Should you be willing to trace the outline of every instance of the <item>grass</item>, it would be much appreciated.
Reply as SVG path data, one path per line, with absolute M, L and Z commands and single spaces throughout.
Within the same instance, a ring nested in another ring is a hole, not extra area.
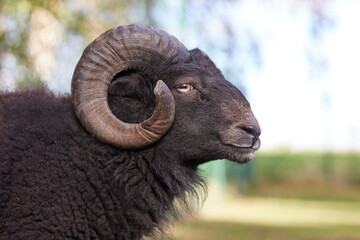
M 281 151 L 259 153 L 254 161 L 245 166 L 233 164 L 226 161 L 218 162 L 215 167 L 208 166 L 204 168 L 209 174 L 210 179 L 218 183 L 217 187 L 211 186 L 209 196 L 198 215 L 176 224 L 170 238 L 163 238 L 167 240 L 267 240 L 360 240 L 360 153 L 314 153 L 310 152 L 298 153 Z M 227 193 L 227 197 L 222 196 Z
M 308 192 L 307 198 L 297 198 L 308 190 L 306 189 L 292 189 L 290 186 L 278 188 L 276 193 L 270 197 L 260 191 L 257 196 L 219 197 L 216 185 L 210 189 L 209 195 L 202 208 L 196 217 L 187 219 L 175 225 L 173 233 L 170 238 L 164 239 L 183 240 L 242 240 L 360 240 L 360 200 L 358 191 L 352 194 L 349 188 L 347 194 L 342 194 L 340 189 L 335 193 L 327 189 L 323 189 L 314 195 L 315 189 Z M 286 198 L 287 192 L 293 192 L 292 198 Z M 271 188 L 267 194 L 271 195 Z M 282 198 L 277 196 L 283 194 Z
M 183 240 L 242 240 L 344 240 L 360 240 L 360 202 L 338 201 L 317 201 L 284 199 L 244 197 L 222 201 L 215 199 L 210 195 L 207 203 L 206 202 L 196 218 L 189 218 L 182 222 L 175 225 L 174 230 L 170 238 L 164 239 Z
M 259 225 L 253 224 L 240 223 L 217 221 L 197 221 L 191 220 L 177 225 L 173 234 L 169 239 L 178 240 L 257 240 L 356 240 L 360 239 L 360 226 L 333 226 L 311 227 L 292 227 Z

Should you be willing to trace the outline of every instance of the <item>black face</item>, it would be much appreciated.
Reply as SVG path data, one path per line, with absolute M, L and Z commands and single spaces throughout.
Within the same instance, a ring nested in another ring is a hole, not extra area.
M 225 158 L 240 163 L 245 163 L 253 158 L 256 150 L 260 147 L 260 127 L 251 110 L 248 102 L 240 91 L 231 84 L 225 80 L 223 76 L 208 57 L 199 50 L 190 51 L 193 57 L 192 61 L 174 70 L 169 69 L 159 79 L 164 80 L 174 96 L 176 109 L 175 120 L 169 132 L 157 143 L 157 147 L 167 149 L 177 155 L 186 165 L 197 165 L 212 160 Z M 150 116 L 155 104 L 148 105 L 147 101 L 151 100 L 151 87 L 147 86 L 144 90 L 133 90 L 147 85 L 145 77 L 133 74 L 130 80 L 134 83 L 129 84 L 127 78 L 120 78 L 111 85 L 109 92 L 110 106 L 116 115 L 125 116 L 114 107 L 120 102 L 126 105 L 120 108 L 141 115 L 139 122 L 142 118 Z M 126 115 L 133 119 L 137 117 L 130 113 Z M 144 97 L 146 101 L 141 100 Z M 130 119 L 121 119 L 125 121 Z

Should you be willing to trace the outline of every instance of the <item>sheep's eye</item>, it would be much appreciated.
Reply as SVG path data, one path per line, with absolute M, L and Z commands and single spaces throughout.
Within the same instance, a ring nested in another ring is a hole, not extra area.
M 190 91 L 194 89 L 194 87 L 192 85 L 188 84 L 182 84 L 178 86 L 177 87 L 177 91 L 181 93 L 185 93 Z

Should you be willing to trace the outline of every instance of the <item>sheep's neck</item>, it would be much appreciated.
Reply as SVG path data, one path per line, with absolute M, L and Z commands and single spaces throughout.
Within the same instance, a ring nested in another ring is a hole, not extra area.
M 108 164 L 108 169 L 114 176 L 112 184 L 117 191 L 116 195 L 121 201 L 122 209 L 125 209 L 122 214 L 130 229 L 129 230 L 135 232 L 142 231 L 142 234 L 149 234 L 156 230 L 162 230 L 164 224 L 173 218 L 177 218 L 180 214 L 180 210 L 190 210 L 192 205 L 188 204 L 188 199 L 195 196 L 198 200 L 198 190 L 203 193 L 206 188 L 204 182 L 198 174 L 196 170 L 187 168 L 179 165 L 177 160 L 172 156 L 167 156 L 165 153 L 157 154 L 154 149 L 140 152 L 127 152 L 113 158 Z

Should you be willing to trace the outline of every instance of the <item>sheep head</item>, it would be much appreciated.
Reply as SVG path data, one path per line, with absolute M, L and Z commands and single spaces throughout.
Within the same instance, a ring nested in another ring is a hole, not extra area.
M 149 27 L 145 28 L 136 25 L 122 26 L 105 32 L 86 48 L 74 72 L 72 86 L 72 98 L 75 111 L 80 121 L 87 130 L 101 141 L 122 149 L 140 149 L 152 146 L 171 152 L 187 165 L 196 165 L 214 159 L 225 158 L 242 163 L 252 159 L 256 150 L 260 147 L 260 127 L 252 112 L 248 102 L 241 92 L 224 78 L 220 71 L 206 54 L 198 49 L 189 51 L 174 37 L 162 31 Z
M 191 61 L 169 69 L 165 74 L 170 81 L 166 82 L 171 90 L 175 101 L 176 108 L 175 121 L 172 126 L 171 131 L 164 137 L 164 141 L 172 142 L 176 138 L 176 145 L 179 150 L 182 150 L 183 158 L 187 163 L 196 165 L 211 160 L 225 158 L 241 163 L 249 161 L 254 157 L 255 151 L 259 149 L 260 145 L 260 141 L 259 136 L 261 132 L 260 127 L 250 107 L 249 103 L 244 96 L 238 89 L 225 79 L 221 72 L 204 52 L 198 49 L 190 50 Z

